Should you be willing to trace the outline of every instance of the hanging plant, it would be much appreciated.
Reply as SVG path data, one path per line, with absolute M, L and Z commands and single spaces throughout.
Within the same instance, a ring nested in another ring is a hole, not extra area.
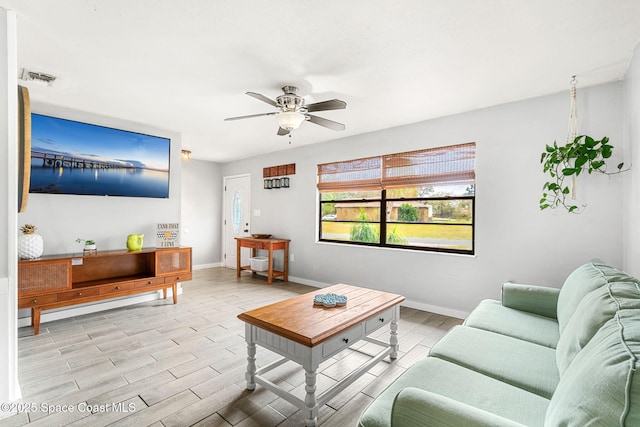
M 575 136 L 572 142 L 560 147 L 554 140 L 553 146 L 548 145 L 540 157 L 544 172 L 549 174 L 552 179 L 543 185 L 543 195 L 539 202 L 541 210 L 562 206 L 570 213 L 580 213 L 586 205 L 579 207 L 572 202 L 570 197 L 571 189 L 565 182 L 566 178 L 578 176 L 585 171 L 589 174 L 596 172 L 608 175 L 618 174 L 627 170 L 623 168 L 625 163 L 618 163 L 616 172 L 608 172 L 606 162 L 612 155 L 613 147 L 606 136 L 599 140 L 586 135 Z

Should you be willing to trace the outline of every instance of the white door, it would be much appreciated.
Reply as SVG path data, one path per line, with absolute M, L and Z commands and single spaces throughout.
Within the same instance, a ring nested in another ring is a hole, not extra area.
M 241 237 L 250 235 L 250 175 L 239 175 L 239 176 L 224 177 L 224 213 L 223 218 L 224 240 L 223 254 L 224 258 L 224 267 L 236 269 L 236 254 L 237 246 L 235 237 Z M 243 250 L 242 260 L 242 265 L 249 265 L 249 254 L 247 250 Z

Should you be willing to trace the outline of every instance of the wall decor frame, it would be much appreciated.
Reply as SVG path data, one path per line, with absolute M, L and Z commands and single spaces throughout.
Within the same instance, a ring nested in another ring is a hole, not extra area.
M 169 198 L 171 143 L 170 138 L 110 127 L 40 114 L 31 113 L 31 175 L 29 193 L 36 193 L 77 195 Z
M 28 88 L 23 86 L 18 86 L 18 116 L 19 120 L 18 127 L 18 212 L 22 212 L 26 211 L 30 183 L 31 145 L 31 121 L 30 100 Z
M 264 189 L 269 189 L 290 188 L 290 178 L 287 176 L 295 174 L 295 163 L 268 167 L 263 167 Z

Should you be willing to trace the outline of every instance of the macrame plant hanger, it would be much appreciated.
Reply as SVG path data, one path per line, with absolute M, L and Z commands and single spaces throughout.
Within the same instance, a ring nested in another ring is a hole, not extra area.
M 574 74 L 570 82 L 570 111 L 568 128 L 568 132 L 566 142 L 568 144 L 573 142 L 577 136 L 578 130 L 577 107 L 576 98 L 576 77 Z M 574 200 L 576 199 L 576 177 L 574 173 L 571 180 L 571 199 Z

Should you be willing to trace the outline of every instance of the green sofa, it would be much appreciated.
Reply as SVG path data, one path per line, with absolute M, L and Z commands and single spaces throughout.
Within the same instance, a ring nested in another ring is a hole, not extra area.
M 475 308 L 462 325 L 454 327 L 432 348 L 429 356 L 413 365 L 376 398 L 362 414 L 359 421 L 360 427 L 470 426 L 640 426 L 640 371 L 636 376 L 640 355 L 640 281 L 599 261 L 594 261 L 579 267 L 569 275 L 561 289 L 509 283 L 503 285 L 501 301 L 484 300 Z

